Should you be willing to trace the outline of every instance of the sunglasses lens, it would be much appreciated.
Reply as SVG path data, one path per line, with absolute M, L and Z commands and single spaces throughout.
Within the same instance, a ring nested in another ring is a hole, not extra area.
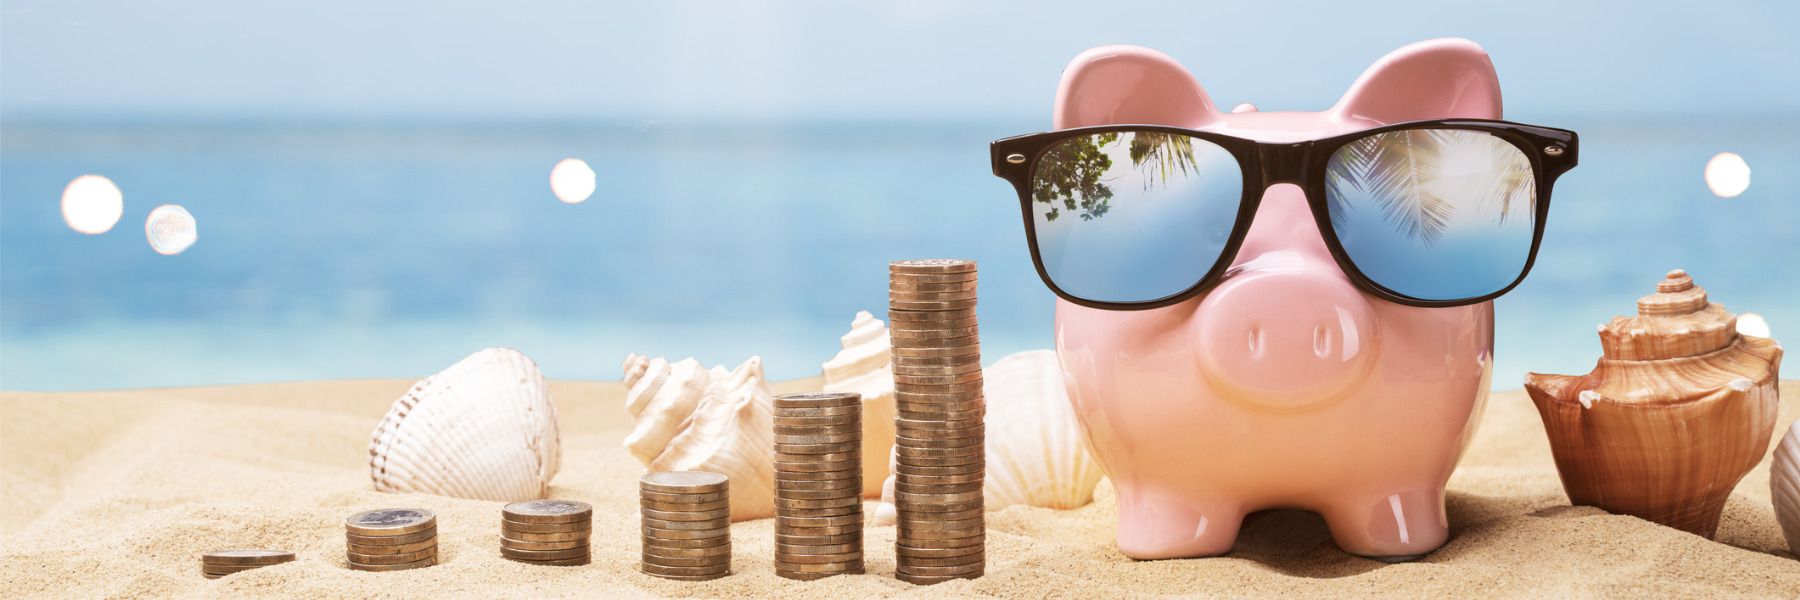
M 1535 229 L 1536 181 L 1530 161 L 1518 147 L 1487 132 L 1447 129 L 1416 129 L 1386 132 L 1361 138 L 1338 149 L 1329 159 L 1327 171 L 1327 201 L 1331 225 L 1350 261 L 1369 279 L 1390 290 L 1422 300 L 1461 300 L 1495 293 L 1514 283 L 1526 268 Z
M 1235 157 L 1224 148 L 1199 138 L 1167 132 L 1119 131 L 1073 137 L 1050 147 L 1033 168 L 1029 219 L 1034 223 L 1034 244 L 1050 282 L 1066 294 L 1093 301 L 1116 302 L 1148 302 L 1175 295 L 1198 283 L 1216 264 L 1233 230 L 1243 192 L 1243 174 Z

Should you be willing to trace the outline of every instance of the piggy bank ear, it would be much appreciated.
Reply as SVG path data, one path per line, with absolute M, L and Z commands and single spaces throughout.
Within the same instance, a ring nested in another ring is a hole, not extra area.
M 1124 45 L 1113 45 L 1091 49 L 1078 55 L 1064 71 L 1056 99 L 1053 128 L 1058 129 L 1113 124 L 1152 124 L 1197 128 L 1220 119 L 1220 115 L 1200 85 L 1186 69 L 1167 55 L 1146 48 Z
M 1386 55 L 1365 71 L 1332 110 L 1345 118 L 1362 119 L 1384 124 L 1420 120 L 1451 118 L 1500 119 L 1502 115 L 1500 86 L 1491 61 L 1480 46 L 1466 39 L 1445 38 L 1411 44 Z

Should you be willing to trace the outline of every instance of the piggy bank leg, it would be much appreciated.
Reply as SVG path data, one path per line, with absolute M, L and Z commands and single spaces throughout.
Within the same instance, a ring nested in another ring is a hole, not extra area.
M 1448 540 L 1447 520 L 1444 511 L 1444 488 L 1437 487 L 1400 492 L 1372 497 L 1351 498 L 1320 511 L 1337 545 L 1348 553 L 1386 562 L 1401 562 L 1415 559 L 1440 547 Z
M 1210 556 L 1225 554 L 1231 550 L 1246 512 L 1236 503 L 1180 496 L 1153 489 L 1129 489 L 1122 487 L 1118 490 L 1119 510 L 1118 549 L 1126 556 L 1142 560 Z

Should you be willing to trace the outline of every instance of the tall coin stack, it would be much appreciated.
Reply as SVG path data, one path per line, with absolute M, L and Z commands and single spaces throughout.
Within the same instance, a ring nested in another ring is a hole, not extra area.
M 730 574 L 731 551 L 729 523 L 730 516 L 728 478 L 720 474 L 696 471 L 651 472 L 639 478 L 643 539 L 641 570 L 645 573 L 669 579 L 695 581 L 715 579 Z
M 367 511 L 355 514 L 346 519 L 347 541 L 347 561 L 351 569 L 367 571 L 392 571 L 432 566 L 437 562 L 437 522 L 434 512 L 424 509 L 392 508 Z
M 209 579 L 215 579 L 238 572 L 292 561 L 296 558 L 292 551 L 267 549 L 232 549 L 206 552 L 202 555 L 203 575 Z
M 800 580 L 812 580 L 840 574 L 863 573 L 862 448 L 862 397 L 855 392 L 825 392 L 781 395 L 774 398 L 775 500 L 775 566 L 778 576 Z
M 593 511 L 591 505 L 577 501 L 544 499 L 513 502 L 502 508 L 501 553 L 506 558 L 523 563 L 556 566 L 573 566 L 589 564 L 591 559 L 589 541 L 591 536 Z
M 957 578 L 977 578 L 985 573 L 985 533 L 983 485 L 985 475 L 984 418 L 985 411 L 976 314 L 976 262 L 966 260 L 926 259 L 890 263 L 890 326 L 892 365 L 896 389 L 895 501 L 897 512 L 897 578 L 914 584 L 930 584 Z

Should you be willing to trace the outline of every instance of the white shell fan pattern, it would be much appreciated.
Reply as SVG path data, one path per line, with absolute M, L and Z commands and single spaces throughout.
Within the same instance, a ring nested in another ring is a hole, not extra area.
M 543 498 L 560 465 L 560 445 L 556 408 L 543 377 L 535 363 L 517 350 L 489 347 L 415 384 L 406 394 L 395 402 L 373 433 L 370 445 L 371 475 L 377 490 L 392 492 L 420 492 L 468 499 L 515 501 Z
M 704 471 L 726 475 L 730 480 L 731 521 L 774 517 L 773 428 L 773 393 L 766 381 L 759 357 L 753 357 L 731 372 L 720 366 L 706 371 L 692 357 L 675 363 L 631 354 L 623 365 L 627 387 L 626 409 L 636 421 L 634 430 L 628 435 L 624 445 L 650 471 Z

